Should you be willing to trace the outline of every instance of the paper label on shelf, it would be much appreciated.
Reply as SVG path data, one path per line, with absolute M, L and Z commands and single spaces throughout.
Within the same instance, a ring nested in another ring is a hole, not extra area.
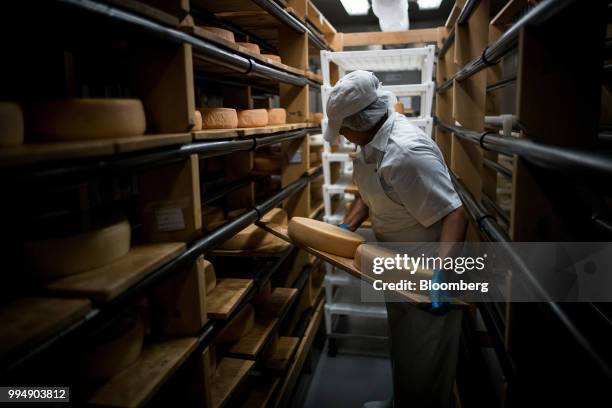
M 302 154 L 301 150 L 297 150 L 289 159 L 289 164 L 301 164 L 302 162 Z
M 181 208 L 160 208 L 155 211 L 155 216 L 158 230 L 164 232 L 169 232 L 181 230 L 185 228 L 185 222 Z

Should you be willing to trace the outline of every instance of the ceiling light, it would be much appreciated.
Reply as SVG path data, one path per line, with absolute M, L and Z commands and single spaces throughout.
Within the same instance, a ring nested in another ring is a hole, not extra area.
M 368 0 L 340 0 L 347 13 L 352 16 L 359 15 L 367 15 L 370 7 Z
M 436 9 L 440 7 L 442 0 L 417 0 L 417 4 L 419 5 L 419 9 L 423 10 L 426 9 Z

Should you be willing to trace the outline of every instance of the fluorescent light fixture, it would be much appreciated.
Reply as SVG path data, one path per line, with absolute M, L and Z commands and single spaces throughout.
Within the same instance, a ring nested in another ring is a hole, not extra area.
M 417 5 L 418 3 L 420 10 L 427 9 L 436 9 L 440 7 L 442 0 L 417 0 Z
M 361 15 L 367 15 L 370 7 L 369 0 L 340 0 L 347 13 L 352 16 Z

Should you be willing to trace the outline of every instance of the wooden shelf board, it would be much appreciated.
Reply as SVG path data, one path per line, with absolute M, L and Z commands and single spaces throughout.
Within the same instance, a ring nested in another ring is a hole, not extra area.
M 264 135 L 277 133 L 311 127 L 311 124 L 307 123 L 288 123 L 288 124 L 264 126 L 264 127 L 241 128 L 229 129 L 206 129 L 192 132 L 194 140 L 207 140 L 216 139 L 237 138 L 256 135 Z
M 217 368 L 211 379 L 211 394 L 213 407 L 220 407 L 227 401 L 233 392 L 245 379 L 254 366 L 254 362 L 248 360 L 224 357 L 217 366 Z
M 237 404 L 237 406 L 247 408 L 263 408 L 267 407 L 273 396 L 280 382 L 279 377 L 267 376 L 250 376 L 247 380 L 247 390 L 243 396 Z
M 147 135 L 129 138 L 115 139 L 115 147 L 117 153 L 125 153 L 160 147 L 185 144 L 192 142 L 192 137 L 190 133 L 177 133 L 175 134 L 171 134 Z
M 253 328 L 243 336 L 241 340 L 234 344 L 228 351 L 230 355 L 251 359 L 255 359 L 276 327 L 278 319 L 272 318 L 256 317 Z
M 186 247 L 184 243 L 160 243 L 139 245 L 131 248 L 127 255 L 108 265 L 86 272 L 66 277 L 47 284 L 46 289 L 51 292 L 87 297 L 99 301 L 110 301 L 141 279 L 162 265 L 183 252 Z
M 0 325 L 2 329 L 0 333 L 0 359 L 15 352 L 37 344 L 86 315 L 91 310 L 91 302 L 86 299 L 69 299 L 46 297 L 27 297 L 12 302 L 0 308 Z
M 275 287 L 266 301 L 256 306 L 256 315 L 264 317 L 275 317 L 277 318 L 283 315 L 283 313 L 296 298 L 298 290 L 294 288 Z
M 145 404 L 196 348 L 198 343 L 196 338 L 183 338 L 148 345 L 143 351 L 138 360 L 115 376 L 95 392 L 87 403 L 95 405 L 119 407 L 139 407 Z
M 216 249 L 208 252 L 208 254 L 212 256 L 249 257 L 282 257 L 284 253 L 291 245 L 291 244 L 283 240 L 279 240 L 279 242 L 274 242 L 254 249 L 238 250 L 230 250 Z
M 247 279 L 240 279 L 229 278 L 218 280 L 214 289 L 206 296 L 206 309 L 209 318 L 225 320 L 234 310 L 249 291 L 253 285 L 253 280 Z
M 263 363 L 263 367 L 267 370 L 278 371 L 285 371 L 291 362 L 300 342 L 300 338 L 296 337 L 292 337 L 280 336 L 278 343 L 277 348 L 271 357 Z
M 323 165 L 319 164 L 316 166 L 312 167 L 308 169 L 306 173 L 310 176 L 314 174 L 316 172 L 322 168 L 322 166 Z
M 313 218 L 313 219 L 317 217 L 323 209 L 325 204 L 321 203 L 310 213 L 309 218 Z

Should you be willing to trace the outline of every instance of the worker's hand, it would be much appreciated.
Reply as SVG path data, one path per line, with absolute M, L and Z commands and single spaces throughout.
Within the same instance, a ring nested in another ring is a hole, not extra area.
M 447 314 L 450 310 L 450 298 L 449 294 L 445 291 L 439 290 L 430 290 L 430 295 L 431 303 L 428 309 L 429 312 L 436 315 L 443 315 Z M 433 275 L 431 279 L 432 283 L 442 283 L 446 281 L 445 276 L 445 272 L 441 270 L 434 270 Z
M 348 231 L 351 231 L 352 233 L 352 229 L 349 226 L 349 225 L 345 223 L 342 223 L 337 226 Z

